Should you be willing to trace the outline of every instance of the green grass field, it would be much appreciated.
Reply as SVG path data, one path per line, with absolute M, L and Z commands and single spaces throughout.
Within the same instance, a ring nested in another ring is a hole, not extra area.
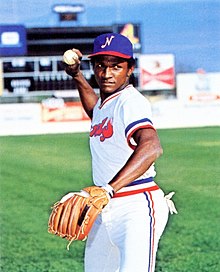
M 47 223 L 51 204 L 60 199 L 60 197 L 70 191 L 76 191 L 91 184 L 91 167 L 87 133 L 81 134 L 70 134 L 10 137 L 0 137 L 0 159 L 1 175 L 0 196 L 1 260 L 1 271 L 8 272 L 61 272 L 74 271 L 79 272 L 83 271 L 83 255 L 85 243 L 80 241 L 73 242 L 68 252 L 66 249 L 67 241 L 47 233 Z M 215 272 L 220 271 L 220 163 L 220 127 L 207 128 L 160 130 L 158 131 L 164 151 L 163 156 L 158 160 L 156 165 L 158 173 L 156 180 L 166 193 L 174 190 L 176 193 L 174 197 L 179 214 L 171 216 L 168 225 L 160 243 L 156 272 L 201 272 L 206 271 Z

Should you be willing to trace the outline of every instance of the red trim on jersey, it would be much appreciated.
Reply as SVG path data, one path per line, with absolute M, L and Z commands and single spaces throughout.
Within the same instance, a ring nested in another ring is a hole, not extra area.
M 156 130 L 153 126 L 148 124 L 149 125 L 141 125 L 137 127 L 135 127 L 135 129 L 131 131 L 127 137 L 127 142 L 130 148 L 132 148 L 134 151 L 136 147 L 136 145 L 132 145 L 130 141 L 130 138 L 131 140 L 133 134 L 139 129 L 146 128 L 150 128 L 156 131 Z
M 121 94 L 121 90 L 120 92 L 118 92 L 112 95 L 105 99 L 101 105 L 99 107 L 100 110 L 107 102 Z
M 154 191 L 159 189 L 159 186 L 157 185 L 147 188 L 144 188 L 136 190 L 134 190 L 123 192 L 115 193 L 113 197 L 114 198 L 118 197 L 122 197 L 136 194 L 141 193 L 148 191 L 148 192 L 150 191 Z

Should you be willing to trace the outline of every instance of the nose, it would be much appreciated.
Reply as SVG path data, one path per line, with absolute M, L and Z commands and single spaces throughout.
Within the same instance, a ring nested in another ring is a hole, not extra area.
M 104 71 L 103 72 L 103 76 L 106 78 L 108 78 L 112 76 L 112 72 L 110 67 L 106 67 Z

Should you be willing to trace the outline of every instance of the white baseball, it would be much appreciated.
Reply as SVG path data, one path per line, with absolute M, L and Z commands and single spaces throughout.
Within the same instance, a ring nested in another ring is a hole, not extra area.
M 67 50 L 63 55 L 63 60 L 66 64 L 70 65 L 74 65 L 79 58 L 77 54 L 77 53 L 72 50 Z

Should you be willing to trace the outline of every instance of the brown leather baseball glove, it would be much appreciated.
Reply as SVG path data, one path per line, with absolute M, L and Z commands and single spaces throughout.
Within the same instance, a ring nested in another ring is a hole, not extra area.
M 66 195 L 58 202 L 53 205 L 51 214 L 49 218 L 48 227 L 48 232 L 67 239 L 70 243 L 68 244 L 67 249 L 69 249 L 69 246 L 73 240 L 85 240 L 94 222 L 98 215 L 102 210 L 108 203 L 110 199 L 110 195 L 104 188 L 95 186 L 83 188 L 80 192 L 70 193 Z

